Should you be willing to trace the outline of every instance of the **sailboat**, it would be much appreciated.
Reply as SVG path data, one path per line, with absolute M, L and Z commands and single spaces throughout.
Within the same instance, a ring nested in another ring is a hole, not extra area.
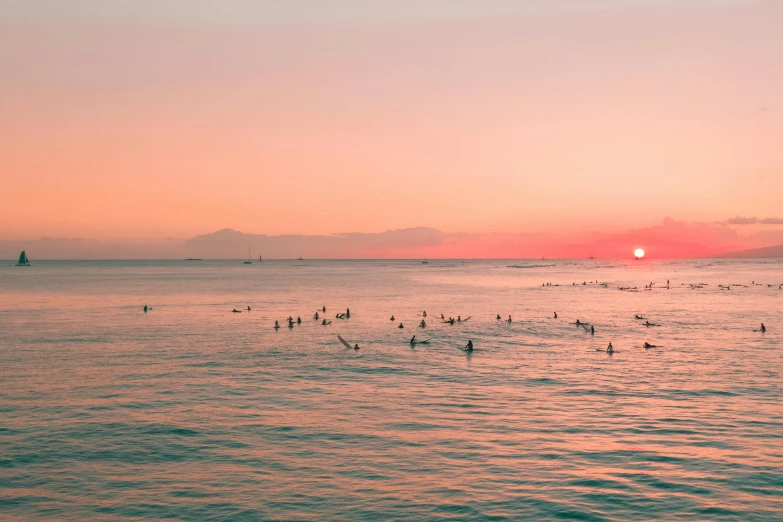
M 16 266 L 30 266 L 30 263 L 25 251 L 22 251 L 20 254 L 18 264 L 17 262 Z
M 252 262 L 250 248 L 248 250 L 248 258 L 247 260 L 242 263 L 247 265 L 252 264 Z
M 429 264 L 429 263 L 426 257 L 426 253 L 425 255 L 425 259 L 420 263 L 423 264 Z

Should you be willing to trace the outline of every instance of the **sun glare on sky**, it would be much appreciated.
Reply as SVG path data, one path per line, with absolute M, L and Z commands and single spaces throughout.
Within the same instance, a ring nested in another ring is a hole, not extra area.
M 640 248 L 635 250 L 634 255 L 638 258 L 643 258 L 645 254 L 644 250 Z

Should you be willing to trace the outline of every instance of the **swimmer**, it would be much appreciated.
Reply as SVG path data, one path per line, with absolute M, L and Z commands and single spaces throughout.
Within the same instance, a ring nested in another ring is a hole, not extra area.
M 354 346 L 354 350 L 359 350 L 360 348 L 358 344 L 355 344 Z
M 390 319 L 390 321 L 393 321 L 391 322 L 395 321 L 395 318 L 393 314 Z
M 404 327 L 403 323 L 400 323 L 398 327 L 398 329 L 403 329 Z

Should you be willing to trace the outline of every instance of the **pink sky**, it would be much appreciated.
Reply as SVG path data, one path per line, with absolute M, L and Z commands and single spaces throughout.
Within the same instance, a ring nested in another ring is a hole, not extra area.
M 782 4 L 776 1 L 616 0 L 534 2 L 488 1 L 381 2 L 342 0 L 329 4 L 296 0 L 291 3 L 235 1 L 218 3 L 165 0 L 155 4 L 116 1 L 28 2 L 13 0 L 0 5 L 0 240 L 24 240 L 47 236 L 141 241 L 185 238 L 226 228 L 267 235 L 369 232 L 425 226 L 456 234 L 538 234 L 566 246 L 575 232 L 610 234 L 648 227 L 668 216 L 682 222 L 718 222 L 734 216 L 780 217 L 783 182 L 783 60 Z

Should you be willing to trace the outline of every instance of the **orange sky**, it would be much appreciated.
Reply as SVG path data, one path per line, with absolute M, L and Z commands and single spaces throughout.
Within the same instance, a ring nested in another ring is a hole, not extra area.
M 0 239 L 22 240 L 48 236 L 142 240 L 189 237 L 225 228 L 263 234 L 359 232 L 426 226 L 454 233 L 544 233 L 565 238 L 575 231 L 610 233 L 652 225 L 667 215 L 683 221 L 713 222 L 736 216 L 779 217 L 783 174 L 783 68 L 781 64 L 783 4 L 777 1 L 617 0 L 531 2 L 446 0 L 385 2 L 341 0 L 330 4 L 297 0 L 290 3 L 235 1 L 217 3 L 164 0 L 155 5 L 120 1 L 30 2 L 11 0 L 0 6 Z

